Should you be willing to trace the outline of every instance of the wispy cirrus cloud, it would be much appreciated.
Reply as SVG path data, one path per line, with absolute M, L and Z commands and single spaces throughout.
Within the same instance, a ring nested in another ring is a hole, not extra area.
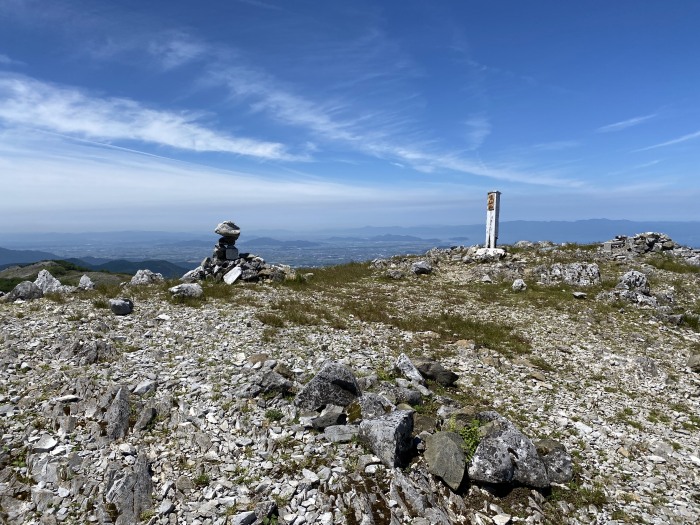
M 637 152 L 650 150 L 654 149 L 673 145 L 689 141 L 695 139 L 700 138 L 700 131 L 695 131 L 697 132 L 690 133 L 677 138 L 650 146 L 636 150 Z
M 12 59 L 8 56 L 4 54 L 0 53 L 0 65 L 5 65 L 7 66 L 20 64 L 21 62 Z
M 192 113 L 156 110 L 129 99 L 121 98 L 99 98 L 74 88 L 56 86 L 23 76 L 0 74 L 0 120 L 9 126 L 21 126 L 106 141 L 137 141 L 184 150 L 199 152 L 223 152 L 263 159 L 280 160 L 300 160 L 289 152 L 283 144 L 242 137 L 236 137 L 211 129 L 200 123 L 204 115 Z
M 310 100 L 282 87 L 270 76 L 250 68 L 237 66 L 226 68 L 217 67 L 210 72 L 210 82 L 224 85 L 230 90 L 232 101 L 248 100 L 252 110 L 265 113 L 269 118 L 300 128 L 314 136 L 320 142 L 340 142 L 363 154 L 401 164 L 426 173 L 446 170 L 485 178 L 530 184 L 564 187 L 576 187 L 580 185 L 579 181 L 559 177 L 556 173 L 544 174 L 540 171 L 532 173 L 512 167 L 487 166 L 482 161 L 466 158 L 458 153 L 441 150 L 436 140 L 424 137 L 413 129 L 404 129 L 402 116 L 380 112 L 364 112 L 351 102 L 341 99 L 325 103 Z M 471 120 L 472 146 L 480 145 L 491 130 L 489 121 L 485 117 Z
M 492 128 L 490 120 L 484 115 L 476 115 L 469 118 L 465 123 L 468 129 L 467 134 L 467 138 L 469 142 L 469 150 L 475 150 L 481 147 L 487 137 L 491 134 Z
M 632 118 L 622 121 L 600 127 L 595 130 L 598 133 L 605 133 L 619 131 L 632 127 L 639 125 L 651 119 L 655 118 L 658 114 L 654 113 L 654 114 L 645 115 Z

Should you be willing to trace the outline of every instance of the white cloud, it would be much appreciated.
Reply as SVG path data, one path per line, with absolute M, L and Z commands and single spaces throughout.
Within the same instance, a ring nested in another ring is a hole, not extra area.
M 148 47 L 150 53 L 155 57 L 160 60 L 164 69 L 171 69 L 179 67 L 199 58 L 206 52 L 207 48 L 205 44 L 198 42 L 183 35 L 178 35 L 172 38 L 167 38 L 151 41 Z
M 611 132 L 618 131 L 631 127 L 636 126 L 657 116 L 657 114 L 650 114 L 629 119 L 611 124 L 600 127 L 596 129 L 596 132 L 601 133 Z
M 485 115 L 477 115 L 470 118 L 465 122 L 468 128 L 467 136 L 469 143 L 469 150 L 475 150 L 481 147 L 486 138 L 491 134 L 492 128 L 490 121 Z
M 415 141 L 410 138 L 410 132 L 396 133 L 398 119 L 379 114 L 363 113 L 348 102 L 316 103 L 279 87 L 273 78 L 246 67 L 220 68 L 210 72 L 209 81 L 227 86 L 234 101 L 252 100 L 251 107 L 285 124 L 301 128 L 313 134 L 319 142 L 341 142 L 358 152 L 378 158 L 409 165 L 416 170 L 427 173 L 448 170 L 475 176 L 538 185 L 571 187 L 581 185 L 578 181 L 559 178 L 556 174 L 533 173 L 522 171 L 512 167 L 506 168 L 487 166 L 482 162 L 464 158 L 454 153 L 439 150 L 434 141 Z M 485 117 L 474 117 L 468 121 L 472 128 L 472 145 L 480 144 L 490 132 L 490 124 Z
M 208 128 L 199 123 L 202 115 L 151 109 L 129 99 L 119 98 L 96 98 L 77 89 L 56 86 L 25 77 L 0 74 L 0 120 L 11 126 L 22 126 L 105 141 L 138 141 L 185 150 L 200 152 L 223 152 L 265 159 L 288 160 L 295 159 L 282 144 L 241 137 L 234 137 Z
M 139 154 L 118 148 L 41 133 L 0 132 L 0 180 L 13 180 L 3 192 L 3 205 L 0 209 L 0 230 L 18 231 L 26 227 L 25 221 L 35 221 L 39 209 L 44 229 L 123 229 L 127 228 L 148 229 L 166 226 L 181 231 L 209 227 L 217 221 L 233 214 L 255 224 L 256 228 L 264 227 L 294 228 L 306 220 L 308 226 L 318 226 L 320 216 L 327 225 L 343 219 L 372 223 L 378 214 L 405 213 L 401 210 L 433 206 L 437 208 L 467 190 L 448 186 L 391 188 L 353 183 L 335 183 L 297 174 L 283 178 L 276 169 L 274 173 L 231 171 Z
M 693 133 L 687 134 L 677 138 L 664 142 L 647 147 L 636 150 L 634 151 L 645 151 L 662 147 L 664 147 L 681 143 L 698 138 L 700 138 L 700 131 L 698 131 Z

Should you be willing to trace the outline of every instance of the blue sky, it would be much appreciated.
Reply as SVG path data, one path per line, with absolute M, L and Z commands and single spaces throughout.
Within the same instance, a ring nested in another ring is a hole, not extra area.
M 204 2 L 148 0 L 1 0 L 0 7 L 0 231 L 88 231 L 125 229 L 207 231 L 222 219 L 234 219 L 244 228 L 316 229 L 334 226 L 464 224 L 483 222 L 487 190 L 502 191 L 502 220 L 571 220 L 591 218 L 646 220 L 700 220 L 700 3 L 694 0 L 654 1 L 381 1 L 212 0 Z

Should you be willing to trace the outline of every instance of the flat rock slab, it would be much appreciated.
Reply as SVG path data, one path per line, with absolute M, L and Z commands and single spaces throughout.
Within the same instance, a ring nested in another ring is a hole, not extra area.
M 451 432 L 438 432 L 426 439 L 426 448 L 424 453 L 424 457 L 428 465 L 428 469 L 430 473 L 440 478 L 454 491 L 458 490 L 464 477 L 466 469 L 466 457 L 463 450 L 463 440 L 457 433 Z

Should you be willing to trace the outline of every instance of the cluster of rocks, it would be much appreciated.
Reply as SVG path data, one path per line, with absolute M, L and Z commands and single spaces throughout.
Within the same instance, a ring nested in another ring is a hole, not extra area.
M 700 266 L 700 250 L 682 246 L 677 243 L 666 234 L 654 232 L 647 232 L 643 233 L 639 233 L 631 237 L 620 235 L 609 241 L 603 243 L 601 249 L 604 254 L 620 259 L 623 259 L 631 255 L 636 256 L 648 253 L 653 253 L 664 254 L 678 257 L 683 259 L 690 264 Z
M 549 266 L 540 266 L 534 269 L 533 273 L 538 276 L 538 281 L 540 284 L 553 285 L 560 283 L 564 283 L 569 285 L 583 287 L 599 284 L 601 280 L 601 276 L 599 266 L 595 263 L 586 263 L 576 262 L 567 264 L 559 263 L 555 263 Z
M 416 276 L 429 275 L 433 272 L 434 268 L 432 263 L 428 260 L 410 261 L 407 257 L 400 260 L 392 259 L 386 259 L 378 258 L 370 262 L 370 267 L 376 269 L 384 270 L 386 278 L 397 280 L 402 279 L 411 274 Z
M 295 273 L 288 265 L 274 265 L 266 263 L 263 258 L 247 253 L 240 253 L 234 244 L 240 235 L 240 228 L 231 221 L 224 221 L 217 226 L 214 231 L 221 236 L 214 248 L 212 256 L 204 259 L 198 267 L 185 273 L 181 278 L 182 282 L 191 283 L 201 280 L 223 281 L 227 284 L 232 284 L 239 280 L 247 282 L 254 282 L 267 280 L 274 281 L 281 281 L 295 277 Z
M 6 302 L 11 302 L 19 300 L 29 301 L 43 297 L 46 293 L 57 293 L 61 294 L 70 293 L 80 290 L 93 290 L 95 286 L 92 280 L 86 275 L 81 276 L 78 286 L 76 287 L 64 285 L 47 270 L 43 269 L 39 273 L 35 281 L 24 281 L 20 283 L 11 291 L 0 298 Z
M 633 252 L 636 254 L 642 254 L 650 252 L 658 253 L 673 250 L 679 246 L 670 238 L 665 234 L 653 232 L 646 232 L 637 234 L 631 237 L 620 235 L 609 241 L 604 242 L 602 246 L 603 252 L 608 254 L 628 252 Z

